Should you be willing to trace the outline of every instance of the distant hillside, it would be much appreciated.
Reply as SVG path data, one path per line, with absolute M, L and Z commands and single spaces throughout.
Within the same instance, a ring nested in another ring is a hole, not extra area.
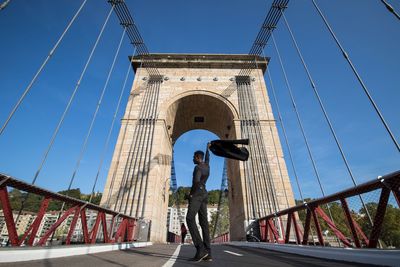
M 188 201 L 184 199 L 185 194 L 189 194 L 190 190 L 190 187 L 179 187 L 175 193 L 170 194 L 169 199 L 169 207 L 173 206 L 180 205 L 188 204 Z M 208 204 L 213 205 L 217 205 L 219 200 L 219 198 L 220 190 L 212 190 L 208 191 Z
M 24 192 L 17 189 L 13 189 L 9 194 L 10 204 L 13 210 L 16 211 L 20 210 L 22 203 L 23 199 L 27 199 L 25 201 L 23 211 L 29 211 L 34 212 L 38 211 L 41 204 L 44 198 L 40 196 L 33 194 L 28 194 Z M 79 188 L 74 189 L 61 191 L 58 192 L 58 193 L 79 199 L 84 201 L 88 201 L 90 197 L 90 194 L 82 194 Z M 51 201 L 47 210 L 48 211 L 57 211 L 61 209 L 62 202 L 57 201 Z M 93 197 L 91 202 L 98 205 L 100 202 L 103 193 L 95 193 Z M 2 208 L 1 203 L 0 204 L 0 208 Z M 68 205 L 65 207 L 69 207 Z

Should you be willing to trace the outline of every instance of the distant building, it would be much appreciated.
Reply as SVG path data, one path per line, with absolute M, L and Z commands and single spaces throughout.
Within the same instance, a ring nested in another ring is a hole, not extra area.
M 45 234 L 58 219 L 58 211 L 52 211 L 44 214 L 40 225 L 37 232 L 34 242 L 34 244 L 39 241 L 41 237 Z M 16 228 L 18 236 L 21 237 L 25 232 L 29 228 L 36 218 L 36 213 L 30 212 L 22 212 L 18 219 L 16 223 Z M 69 215 L 57 229 L 54 236 L 54 240 L 57 241 L 62 242 L 66 237 L 73 219 L 74 214 Z M 9 239 L 8 232 L 5 220 L 3 211 L 0 211 L 0 246 L 5 246 Z M 83 235 L 82 226 L 80 217 L 77 222 L 73 233 L 71 237 L 71 242 L 78 242 L 83 239 Z M 93 227 L 97 217 L 97 211 L 90 211 L 90 210 L 86 212 L 86 216 L 88 221 L 87 225 L 89 230 Z M 14 222 L 16 219 L 18 214 L 13 212 Z M 50 242 L 51 236 L 48 239 Z

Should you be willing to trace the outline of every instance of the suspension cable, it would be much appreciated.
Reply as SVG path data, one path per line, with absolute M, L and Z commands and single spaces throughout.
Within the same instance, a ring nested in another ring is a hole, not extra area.
M 0 4 L 0 11 L 6 8 L 7 6 L 10 2 L 10 0 L 5 0 L 4 2 Z
M 151 115 L 151 123 L 150 127 L 152 128 L 150 137 L 148 138 L 151 138 L 150 143 L 150 148 L 148 154 L 146 149 L 147 160 L 144 162 L 148 165 L 146 170 L 142 172 L 142 180 L 145 172 L 146 173 L 145 177 L 146 181 L 145 186 L 143 198 L 142 211 L 142 216 L 140 217 L 144 217 L 144 215 L 146 204 L 146 198 L 149 178 L 150 166 L 151 155 L 153 146 L 155 127 L 156 120 L 159 100 L 159 96 L 162 80 L 160 82 L 160 80 L 156 82 L 156 90 L 155 95 L 156 93 L 156 99 L 153 103 L 153 111 Z M 145 166 L 143 166 L 144 170 Z
M 75 168 L 69 182 L 69 184 L 65 195 L 69 196 L 68 193 L 71 188 L 77 172 L 80 166 L 81 161 L 86 150 L 89 138 L 97 116 L 103 98 L 108 85 L 109 80 L 112 72 L 114 68 L 117 57 L 118 57 L 122 42 L 125 35 L 125 28 L 122 33 L 118 47 L 114 56 L 114 58 L 107 77 L 106 81 L 104 85 L 94 113 L 87 133 L 83 143 L 81 149 Z M 94 188 L 97 182 L 98 177 L 100 170 L 98 170 L 93 187 L 88 201 L 90 204 L 93 196 Z M 57 220 L 59 219 L 63 211 L 65 206 L 65 202 L 63 202 L 59 212 Z M 54 234 L 53 232 L 51 239 L 52 242 Z
M 137 171 L 136 182 L 138 182 L 140 173 L 141 173 L 138 195 L 138 200 L 136 204 L 136 208 L 135 217 L 139 216 L 139 208 L 141 200 L 144 184 L 144 176 L 145 168 L 147 161 L 148 154 L 150 154 L 148 151 L 150 145 L 151 139 L 151 132 L 153 128 L 152 125 L 152 117 L 154 108 L 157 104 L 156 100 L 159 83 L 158 81 L 152 81 L 151 78 L 149 82 L 150 86 L 150 95 L 147 106 L 149 107 L 146 113 L 142 118 L 142 122 L 144 129 L 145 134 L 143 136 L 143 141 L 140 154 L 138 165 L 134 165 L 133 171 Z M 132 206 L 134 202 L 134 198 L 131 199 Z M 142 213 L 143 215 L 143 208 Z M 132 209 L 131 212 L 132 215 Z
M 146 124 L 146 119 L 149 113 L 153 95 L 154 85 L 153 83 L 149 81 L 146 87 L 146 93 L 143 98 L 141 110 L 138 117 L 137 122 L 135 129 L 135 133 L 140 136 L 138 136 L 135 141 L 135 145 L 131 151 L 132 156 L 130 162 L 127 161 L 128 172 L 127 176 L 132 178 L 129 181 L 129 187 L 127 191 L 128 194 L 125 205 L 125 212 L 127 211 L 130 198 L 132 197 L 132 204 L 136 196 L 136 191 L 140 194 L 142 189 L 141 185 L 138 187 L 140 167 L 142 163 L 142 158 L 145 145 L 147 148 L 146 137 L 148 133 L 148 128 Z M 138 213 L 138 203 L 136 203 L 136 209 L 135 213 Z M 130 213 L 132 216 L 133 210 L 133 204 L 131 207 Z M 128 184 L 128 180 L 126 180 L 126 184 Z M 134 184 L 133 190 L 131 189 Z
M 125 197 L 126 192 L 131 190 L 134 177 L 134 174 L 130 175 L 132 167 L 133 161 L 137 160 L 138 154 L 134 159 L 136 149 L 142 138 L 143 131 L 141 131 L 142 127 L 141 122 L 140 124 L 140 117 L 136 122 L 135 127 L 133 133 L 132 141 L 129 147 L 128 157 L 125 164 L 124 169 L 122 182 L 124 185 L 120 187 L 120 192 L 122 189 L 122 195 L 120 204 L 118 210 L 121 211 L 122 207 Z M 139 114 L 142 114 L 147 107 L 147 103 L 149 95 L 148 84 L 146 86 L 147 90 L 142 98 L 142 102 L 140 108 Z M 128 202 L 130 192 L 128 192 L 128 199 L 125 201 Z M 129 190 L 127 190 L 129 182 L 130 184 Z M 125 209 L 128 207 L 126 202 Z M 119 193 L 117 198 L 119 198 Z M 128 179 L 131 177 L 131 180 Z
M 299 57 L 306 72 L 307 76 L 309 80 L 314 93 L 327 123 L 337 146 L 339 150 L 344 163 L 352 181 L 354 186 L 357 186 L 357 183 L 343 150 L 329 117 L 325 108 L 318 92 L 318 90 L 309 70 L 307 65 L 303 57 L 296 40 L 294 36 L 290 26 L 283 11 L 282 10 L 282 15 L 286 26 L 289 32 L 294 45 L 297 51 Z M 360 200 L 365 210 L 372 226 L 373 224 L 372 219 L 370 214 L 366 207 L 363 199 L 361 195 L 359 195 Z
M 271 124 L 271 118 L 270 118 L 268 109 L 267 108 L 266 112 L 268 123 L 270 131 L 271 137 L 273 144 L 274 148 L 275 156 L 277 160 L 279 172 L 282 184 L 282 186 L 284 193 L 287 206 L 288 209 L 290 206 L 285 186 L 282 170 L 278 153 L 277 144 L 276 146 L 275 138 Z M 264 75 L 261 80 L 260 73 L 261 72 L 257 72 L 258 74 L 258 78 L 260 86 L 261 89 L 262 87 L 262 82 L 260 81 L 264 80 Z M 262 48 L 262 52 L 265 60 L 266 67 L 267 69 L 268 64 L 266 59 L 264 55 L 264 51 Z
M 66 27 L 56 43 L 50 51 L 46 58 L 38 70 L 29 84 L 25 89 L 25 90 L 9 114 L 8 117 L 2 126 L 0 130 L 0 135 L 3 133 L 9 122 L 19 107 L 26 96 L 29 92 L 44 68 L 47 64 L 50 59 L 54 54 L 59 45 L 70 28 L 78 16 L 85 5 L 87 1 L 88 0 L 84 0 L 79 8 L 75 14 Z M 9 1 L 4 3 L 3 4 L 7 5 Z
M 256 150 L 257 146 L 255 133 L 253 132 L 252 125 L 254 121 L 250 107 L 252 104 L 249 100 L 246 94 L 249 89 L 248 83 L 250 83 L 250 77 L 248 81 L 244 80 L 242 81 L 238 80 L 238 97 L 242 98 L 242 103 L 244 112 L 243 114 L 245 120 L 243 129 L 246 137 L 250 139 L 249 151 L 251 155 L 251 160 L 247 162 L 252 173 L 252 175 L 249 175 L 250 187 L 252 187 L 250 193 L 252 196 L 252 192 L 255 192 L 255 207 L 252 207 L 257 209 L 257 213 L 258 217 L 262 216 L 261 211 L 261 204 L 265 202 L 263 195 L 259 196 L 259 191 L 258 193 L 257 187 L 261 188 L 258 184 L 259 170 L 257 162 Z M 256 218 L 257 216 L 252 215 Z
M 126 117 L 126 126 L 123 133 L 121 145 L 119 151 L 117 158 L 117 160 L 112 176 L 112 180 L 114 180 L 116 176 L 117 172 L 118 169 L 121 162 L 121 158 L 124 144 L 125 144 L 126 135 L 128 131 L 129 122 L 133 107 L 134 101 L 133 103 L 134 97 L 134 96 L 132 92 L 130 92 L 130 101 L 131 103 L 128 111 L 128 115 Z M 119 202 L 121 191 L 124 195 L 123 188 L 126 184 L 126 180 L 127 178 L 125 174 L 127 165 L 130 158 L 132 154 L 132 149 L 134 142 L 131 142 L 130 146 L 129 147 L 128 154 L 121 181 L 120 182 L 118 191 L 115 203 L 114 204 L 114 210 L 117 210 L 117 206 Z M 135 74 L 135 75 L 132 88 L 136 88 L 136 84 L 138 83 L 138 79 L 136 78 L 137 74 L 137 72 L 141 69 L 143 60 L 142 62 L 141 60 L 140 66 L 137 70 Z M 133 135 L 133 139 L 131 139 L 136 141 L 136 140 L 135 136 L 136 132 L 134 130 Z M 121 202 L 119 210 L 120 210 L 122 205 L 123 199 L 121 199 Z M 133 57 L 131 57 L 131 64 L 133 60 Z M 128 68 L 128 70 L 127 75 L 128 75 L 130 68 Z M 124 113 L 124 117 L 125 119 L 125 115 Z M 128 103 L 129 105 L 129 100 Z
M 266 147 L 263 136 L 262 135 L 262 130 L 259 122 L 258 111 L 257 107 L 254 107 L 255 111 L 255 115 L 258 121 L 256 125 L 258 129 L 258 135 L 260 135 L 259 138 L 261 141 L 261 152 L 266 160 L 267 160 L 267 168 L 266 166 L 267 172 L 267 179 L 269 183 L 271 193 L 273 201 L 272 203 L 275 209 L 275 212 L 278 212 L 279 204 L 277 205 L 278 200 L 277 199 L 276 193 L 275 184 L 272 179 L 272 171 L 270 170 L 270 166 L 269 162 L 268 155 L 265 148 Z M 260 78 L 260 72 L 258 67 L 258 63 L 255 57 L 255 63 L 258 75 L 258 78 Z M 252 99 L 256 99 L 255 95 L 254 94 L 254 90 L 251 90 L 250 93 Z M 259 79 L 260 87 L 261 88 L 262 88 L 261 83 L 261 79 Z M 267 113 L 267 118 L 269 118 L 269 116 Z M 263 170 L 264 172 L 264 167 Z
M 276 96 L 273 82 L 270 73 L 269 68 L 267 68 L 267 72 L 271 86 L 274 102 L 277 108 L 277 110 L 279 121 L 281 126 L 285 141 L 287 147 L 290 160 L 293 171 L 300 196 L 304 204 L 304 199 L 302 191 L 300 185 L 296 168 L 295 167 L 293 158 L 290 145 L 287 136 L 285 126 L 283 122 L 281 114 L 280 109 Z
M 286 86 L 288 90 L 290 96 L 291 102 L 295 112 L 296 116 L 302 135 L 305 142 L 309 157 L 312 164 L 313 168 L 315 174 L 323 197 L 324 195 L 325 197 L 325 192 L 322 185 L 318 170 L 317 169 L 315 161 L 306 135 L 304 129 L 298 110 L 296 104 L 287 76 L 280 54 L 279 50 L 274 37 L 274 35 L 271 31 L 271 34 L 275 50 L 276 50 L 281 69 L 285 79 Z M 332 222 L 334 222 L 334 220 L 330 209 L 330 205 L 328 204 L 327 203 L 327 208 Z
M 118 193 L 117 198 L 114 209 L 117 209 L 118 202 L 119 198 L 120 202 L 118 210 L 121 211 L 122 207 L 125 197 L 126 189 L 128 185 L 129 181 L 128 182 L 128 177 L 130 177 L 131 168 L 134 155 L 134 151 L 135 151 L 140 139 L 141 141 L 141 136 L 137 136 L 144 131 L 138 131 L 141 126 L 138 119 L 134 126 L 133 136 L 132 137 L 132 141 L 129 146 L 128 155 L 124 166 L 124 170 L 122 175 L 122 179 L 120 184 Z M 148 96 L 147 89 L 141 101 L 139 114 L 143 113 L 144 110 L 147 105 L 145 104 Z M 133 102 L 132 102 L 128 116 L 127 120 L 131 120 L 130 119 L 131 110 L 133 106 Z M 134 85 L 133 88 L 135 88 L 135 82 L 138 83 L 137 73 L 135 75 Z M 143 61 L 141 61 L 141 67 L 136 71 L 138 72 L 141 69 Z M 113 176 L 117 172 L 117 168 L 115 168 Z M 121 157 L 122 147 L 121 145 L 120 155 Z M 127 130 L 128 124 L 127 122 L 127 126 L 125 130 Z M 120 198 L 120 196 L 122 192 L 122 197 Z M 146 85 L 146 89 L 147 87 L 149 85 Z M 118 160 L 118 165 L 120 162 Z M 131 177 L 133 178 L 133 174 Z
M 130 71 L 131 67 L 132 60 L 133 56 L 129 63 L 127 72 L 126 73 L 124 81 L 118 101 L 118 102 L 113 118 L 107 138 L 107 140 L 103 150 L 103 154 L 100 165 L 102 165 L 107 149 L 111 135 L 114 125 L 119 109 L 123 94 L 124 94 L 126 86 Z M 113 189 L 115 177 L 115 175 L 112 175 L 112 179 L 111 180 L 106 203 L 106 208 L 109 208 L 110 199 L 111 197 L 111 193 Z M 136 47 L 135 45 L 133 55 L 135 55 L 136 51 Z M 123 135 L 125 137 L 126 132 L 126 128 Z M 120 152 L 119 155 L 121 154 L 121 150 Z M 132 109 L 128 110 L 131 111 L 131 110 Z M 122 150 L 122 146 L 121 149 L 119 149 Z M 101 167 L 98 168 L 101 169 Z
M 108 86 L 109 81 L 112 71 L 113 71 L 116 59 L 119 53 L 120 48 L 125 34 L 125 31 L 123 31 L 120 41 L 111 66 L 106 80 L 102 90 L 94 113 L 89 127 L 80 151 L 76 165 L 73 171 L 73 173 L 70 179 L 68 190 L 70 189 L 75 178 L 77 172 L 80 166 L 81 161 L 86 151 L 87 146 L 93 127 L 101 104 L 106 90 Z
M 244 168 L 246 179 L 245 178 L 246 195 L 247 215 L 247 219 L 250 219 L 250 214 L 253 218 L 257 217 L 255 215 L 255 207 L 254 203 L 253 194 L 251 194 L 252 190 L 252 185 L 250 175 L 249 164 L 248 162 L 244 162 Z M 241 119 L 240 122 L 241 129 L 241 133 L 242 137 L 247 136 L 248 136 L 246 129 L 246 124 L 247 118 L 246 113 L 244 109 L 245 105 L 241 96 L 242 93 L 240 89 L 240 84 L 236 80 L 237 86 L 238 97 L 239 107 L 239 111 Z M 251 212 L 250 210 L 251 207 Z
M 97 116 L 97 114 L 106 90 L 112 73 L 114 69 L 115 63 L 120 51 L 121 46 L 126 32 L 126 28 L 124 28 L 124 29 L 121 36 L 120 41 L 111 66 L 105 83 L 102 91 L 101 96 L 97 105 L 95 113 L 93 117 L 87 137 L 88 138 L 92 129 L 95 120 Z M 110 130 L 106 139 L 106 142 L 103 149 L 101 158 L 99 166 L 95 177 L 94 182 L 89 200 L 89 202 L 91 202 L 93 195 L 98 179 L 101 169 L 110 138 L 111 133 L 112 129 L 115 119 L 115 114 L 112 121 L 111 132 Z M 119 106 L 121 99 L 123 91 L 123 89 L 119 98 L 117 107 L 116 111 L 118 111 Z M 87 139 L 84 141 L 87 142 Z M 84 146 L 86 147 L 86 143 Z
M 302 203 L 306 203 L 304 199 L 303 193 L 299 182 L 297 171 L 294 164 L 294 160 L 292 154 L 291 149 L 286 132 L 283 120 L 281 114 L 275 91 L 274 86 L 269 69 L 270 68 L 267 68 L 267 72 L 271 86 L 272 91 L 275 105 L 276 105 L 279 120 L 283 133 L 285 141 L 288 151 L 291 164 L 300 196 Z M 312 239 L 315 246 L 313 229 L 311 226 L 311 231 Z M 264 51 L 263 49 L 263 54 L 265 59 Z
M 369 100 L 387 131 L 398 151 L 400 152 L 400 146 L 385 120 L 374 100 L 368 90 L 361 77 L 358 73 L 349 56 L 339 41 L 332 29 L 327 20 L 318 6 L 315 1 L 316 0 L 312 0 L 312 2 L 317 11 L 323 20 L 330 33 L 337 45 L 341 51 L 344 57 L 350 66 L 352 70 L 363 89 Z
M 384 4 L 388 11 L 392 13 L 396 18 L 400 20 L 400 16 L 389 3 L 385 0 L 381 0 L 382 3 Z
M 85 74 L 89 64 L 96 49 L 99 41 L 102 35 L 112 12 L 113 8 L 111 8 L 110 12 L 109 12 L 104 24 L 103 25 L 95 43 L 90 54 L 78 81 L 72 94 L 67 105 L 57 126 L 53 133 L 51 140 L 42 159 L 41 163 L 33 179 L 32 183 L 33 185 L 36 181 L 45 162 L 54 142 L 60 128 L 67 114 L 77 92 L 80 86 L 80 84 Z
M 38 169 L 36 172 L 31 184 L 34 185 L 43 167 L 49 153 L 52 147 L 59 130 L 61 126 L 72 103 L 81 81 L 91 60 L 93 54 L 101 37 L 109 19 L 113 9 L 113 6 L 108 14 L 95 43 L 89 56 L 86 63 L 84 68 L 78 81 L 66 107 L 61 117 L 55 130 L 54 131 L 49 144 L 43 156 L 42 160 Z M 28 197 L 29 192 L 22 201 L 20 209 L 16 218 L 17 222 L 24 208 L 25 204 Z
M 271 34 L 275 50 L 277 54 L 281 69 L 285 79 L 285 83 L 289 93 L 292 105 L 294 109 L 296 115 L 297 121 L 300 127 L 301 132 L 307 148 L 308 154 L 312 164 L 314 172 L 317 178 L 317 180 L 323 196 L 325 196 L 325 194 L 320 178 L 318 170 L 317 170 L 313 155 L 312 154 L 307 137 L 306 137 L 303 125 L 299 115 L 295 100 L 294 99 L 292 92 L 291 87 L 288 80 L 285 68 L 284 68 L 283 64 L 274 36 L 274 34 Z

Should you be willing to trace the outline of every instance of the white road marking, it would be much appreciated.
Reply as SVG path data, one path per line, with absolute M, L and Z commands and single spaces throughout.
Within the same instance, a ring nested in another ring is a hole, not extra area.
M 174 264 L 179 254 L 181 248 L 181 244 L 179 244 L 171 257 L 162 267 L 172 267 Z
M 236 256 L 240 256 L 240 257 L 244 255 L 242 254 L 240 254 L 226 250 L 223 251 L 225 252 Z

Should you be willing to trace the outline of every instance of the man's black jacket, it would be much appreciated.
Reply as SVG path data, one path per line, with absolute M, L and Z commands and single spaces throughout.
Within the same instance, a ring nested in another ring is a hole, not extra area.
M 217 140 L 211 141 L 210 149 L 215 155 L 227 158 L 239 160 L 243 161 L 247 161 L 249 156 L 249 154 L 248 150 L 244 147 L 237 147 L 236 144 L 248 145 L 249 141 L 249 139 L 241 139 L 237 140 Z

